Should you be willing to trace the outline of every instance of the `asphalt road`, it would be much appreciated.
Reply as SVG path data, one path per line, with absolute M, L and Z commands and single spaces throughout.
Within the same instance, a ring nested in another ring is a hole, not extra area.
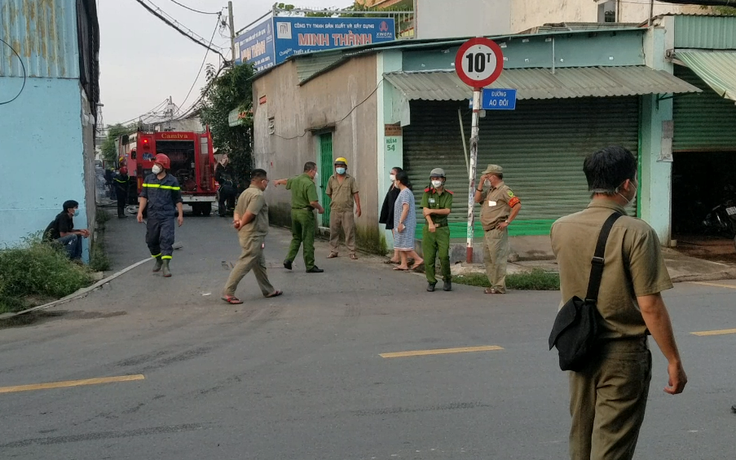
M 251 273 L 237 292 L 246 304 L 232 307 L 218 297 L 239 248 L 228 219 L 191 217 L 176 235 L 184 248 L 175 252 L 170 280 L 151 273 L 147 263 L 82 299 L 54 308 L 31 325 L 0 330 L 0 459 L 207 459 L 565 459 L 569 424 L 566 375 L 556 368 L 556 357 L 545 345 L 559 298 L 559 292 L 512 292 L 505 296 L 487 296 L 479 288 L 456 286 L 453 292 L 426 293 L 422 275 L 395 272 L 375 257 L 325 259 L 328 249 L 318 243 L 317 259 L 325 274 L 306 274 L 300 258 L 291 273 L 280 266 L 290 237 L 285 230 L 272 229 L 266 249 L 272 283 L 286 294 L 275 299 L 262 298 Z M 682 396 L 665 395 L 666 365 L 653 343 L 654 373 L 647 416 L 636 453 L 638 459 L 734 459 L 735 403 L 736 333 L 698 336 L 691 332 L 736 329 L 736 280 L 697 284 L 684 283 L 665 293 L 690 382 Z M 143 226 L 131 219 L 111 221 L 107 235 L 108 247 L 117 269 L 147 257 Z M 18 386 L 123 376 L 133 380 L 45 389 Z M 387 353 L 455 348 L 488 347 L 481 351 L 399 357 L 381 357 Z

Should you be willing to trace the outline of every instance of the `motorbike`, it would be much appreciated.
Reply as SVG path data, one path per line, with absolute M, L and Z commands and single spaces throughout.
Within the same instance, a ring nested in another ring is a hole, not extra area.
M 714 207 L 710 211 L 705 217 L 702 223 L 706 230 L 711 233 L 722 235 L 734 240 L 734 246 L 736 250 L 736 203 L 732 200 L 727 200 L 722 203 Z

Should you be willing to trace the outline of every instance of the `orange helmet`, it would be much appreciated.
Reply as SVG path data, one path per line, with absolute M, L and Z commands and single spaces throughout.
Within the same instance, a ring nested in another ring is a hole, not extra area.
M 165 169 L 170 169 L 170 160 L 168 156 L 164 154 L 160 153 L 158 153 L 155 158 L 154 162 L 159 164 Z

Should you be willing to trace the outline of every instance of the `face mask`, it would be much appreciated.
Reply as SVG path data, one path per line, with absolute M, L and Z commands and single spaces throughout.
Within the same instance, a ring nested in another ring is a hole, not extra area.
M 388 177 L 390 177 L 390 181 L 393 182 L 396 180 L 396 175 L 392 174 Z
M 431 182 L 434 188 L 440 188 L 443 184 L 444 183 L 440 180 L 432 180 Z
M 346 168 L 341 167 L 337 167 L 336 170 L 337 174 L 341 175 L 345 174 L 346 170 Z
M 77 217 L 79 215 L 79 211 L 77 208 L 74 212 L 74 217 Z
M 156 164 L 156 165 L 153 166 L 152 171 L 154 174 L 158 174 L 162 172 L 162 167 Z
M 315 173 L 314 180 L 316 181 L 318 179 L 319 175 L 319 173 Z
M 636 197 L 636 192 L 638 188 L 638 184 L 633 182 L 631 182 L 632 186 L 633 186 L 635 191 L 631 198 L 632 199 L 628 199 L 618 191 L 616 193 L 620 196 L 625 200 L 626 200 L 626 205 L 624 206 L 628 206 Z

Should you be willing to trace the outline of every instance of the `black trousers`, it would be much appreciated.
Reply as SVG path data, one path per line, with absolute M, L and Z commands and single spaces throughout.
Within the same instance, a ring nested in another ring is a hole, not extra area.
M 117 203 L 117 211 L 119 217 L 124 215 L 125 207 L 127 204 L 127 191 L 118 188 L 116 191 Z
M 147 221 L 146 243 L 152 256 L 156 257 L 160 256 L 164 259 L 171 259 L 173 252 L 173 245 L 175 238 L 175 217 L 167 217 L 153 216 L 149 213 Z
M 228 186 L 224 186 L 219 189 L 218 211 L 219 215 L 225 215 L 228 209 L 232 209 L 235 207 L 235 203 L 236 191 L 234 187 Z M 227 208 L 225 205 L 227 202 Z

